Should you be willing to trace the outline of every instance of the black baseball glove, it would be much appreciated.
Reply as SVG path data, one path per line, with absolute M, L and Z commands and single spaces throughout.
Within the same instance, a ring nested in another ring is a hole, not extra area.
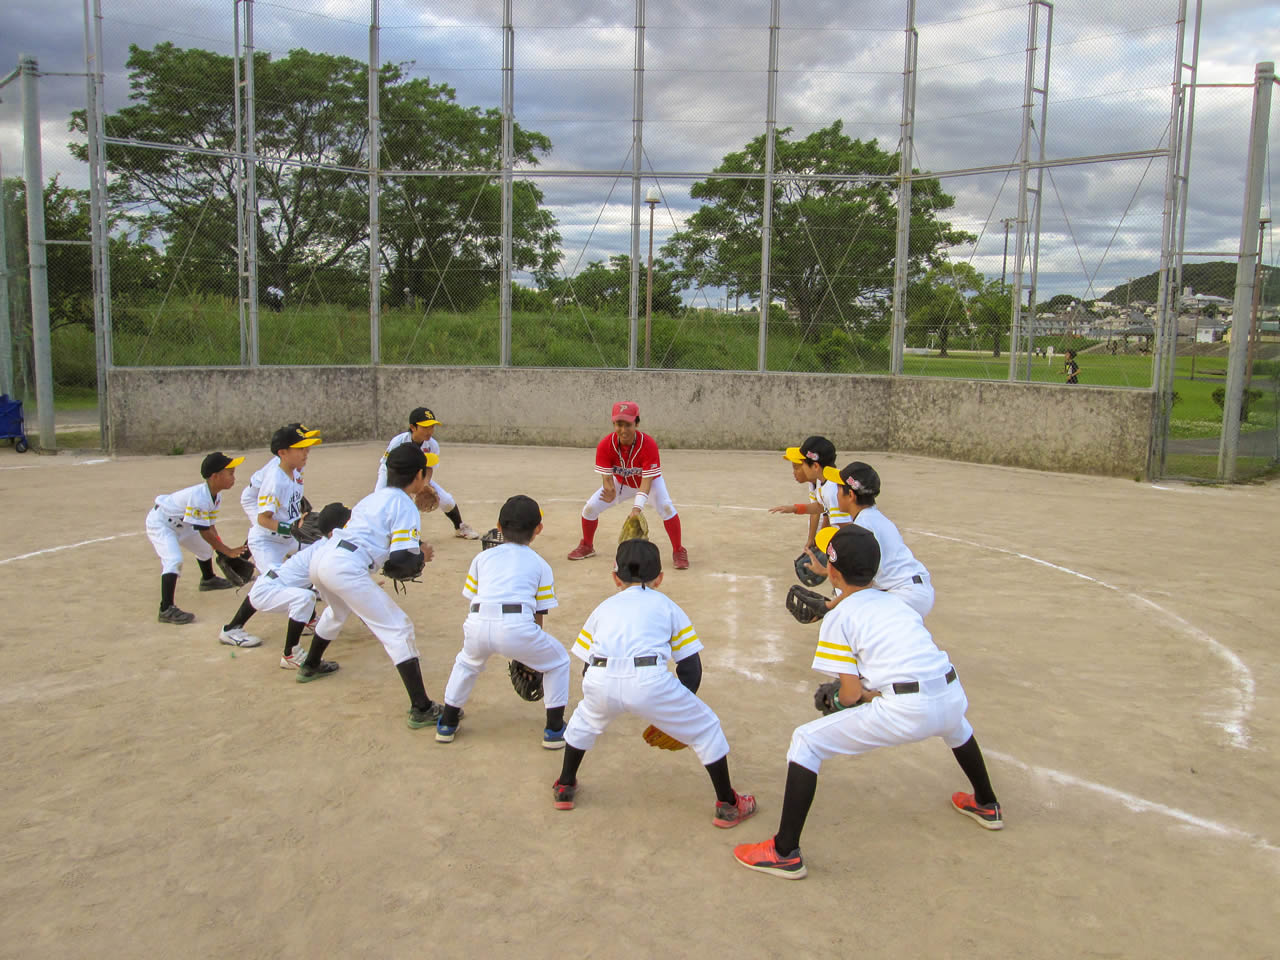
M 216 562 L 223 575 L 229 582 L 238 587 L 250 582 L 255 577 L 255 567 L 252 561 L 246 556 L 230 557 L 220 553 L 216 556 Z
M 797 577 L 801 583 L 808 587 L 816 586 L 827 579 L 826 573 L 819 569 L 815 568 L 813 556 L 806 550 L 795 558 L 794 566 Z M 815 551 L 818 557 L 817 566 L 824 570 L 827 563 L 826 554 L 820 551 Z
M 828 612 L 827 599 L 820 594 L 799 585 L 794 585 L 789 589 L 786 599 L 786 608 L 798 622 L 806 624 L 818 621 Z
M 293 527 L 293 535 L 298 541 L 301 546 L 305 546 L 323 538 L 319 523 L 320 523 L 319 512 L 307 512 Z
M 425 553 L 405 550 L 399 550 L 392 553 L 381 569 L 381 575 L 393 581 L 393 589 L 397 592 L 407 592 L 406 583 L 411 582 L 421 582 L 419 578 L 427 559 Z
M 841 684 L 838 679 L 820 684 L 816 689 L 814 695 L 814 707 L 825 716 L 838 711 L 834 701 Z
M 543 674 L 530 668 L 521 662 L 513 660 L 509 664 L 509 675 L 515 692 L 523 699 L 531 702 L 541 700 L 544 694 L 543 681 Z
M 482 551 L 496 546 L 504 542 L 503 536 L 499 528 L 495 527 L 482 534 L 481 543 Z
M 309 500 L 304 495 L 300 501 L 300 505 L 299 509 L 300 515 L 304 517 L 313 512 L 313 507 Z

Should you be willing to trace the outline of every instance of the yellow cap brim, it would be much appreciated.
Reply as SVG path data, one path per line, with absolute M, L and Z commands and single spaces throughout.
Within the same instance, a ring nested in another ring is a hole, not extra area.
M 228 463 L 224 469 L 229 469 L 234 468 L 238 466 L 244 462 L 245 457 L 241 456 L 233 459 Z
M 426 459 L 426 465 L 428 468 L 432 468 L 438 464 L 440 459 L 439 455 L 429 452 L 424 454 Z
M 845 481 L 838 469 L 831 466 L 823 467 L 822 475 L 825 480 L 828 480 L 840 485 L 845 485 Z
M 316 429 L 317 430 L 305 430 L 303 435 L 307 438 L 318 437 L 320 434 L 320 430 Z
M 440 424 L 440 421 L 433 419 L 427 420 L 418 422 L 413 425 L 417 426 L 431 426 Z
M 306 448 L 320 443 L 323 441 L 318 437 L 310 436 L 294 444 L 290 445 L 290 448 Z
M 799 447 L 787 447 L 782 456 L 792 463 L 802 464 L 806 462 L 806 458 L 802 454 Z
M 819 530 L 815 537 L 815 544 L 819 550 L 825 553 L 834 535 L 838 532 L 840 528 L 836 526 L 829 526 Z

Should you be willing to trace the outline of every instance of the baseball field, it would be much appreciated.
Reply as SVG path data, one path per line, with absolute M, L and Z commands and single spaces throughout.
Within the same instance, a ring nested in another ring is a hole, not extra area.
M 853 450 L 839 458 L 871 461 L 884 481 L 880 505 L 931 572 L 938 601 L 925 623 L 956 666 L 1007 822 L 991 833 L 951 811 L 949 794 L 969 787 L 945 745 L 935 740 L 826 764 L 802 842 L 809 878 L 792 884 L 741 869 L 730 851 L 776 830 L 791 729 L 813 718 L 815 627 L 796 624 L 782 607 L 805 522 L 764 509 L 803 498 L 777 452 L 664 451 L 664 475 L 682 518 L 692 569 L 668 572 L 664 588 L 689 614 L 705 644 L 702 695 L 723 720 L 735 786 L 758 797 L 758 815 L 731 831 L 712 827 L 713 790 L 693 755 L 647 749 L 638 718 L 618 720 L 582 764 L 576 810 L 553 810 L 550 787 L 562 757 L 540 748 L 542 706 L 517 700 L 498 659 L 479 681 L 454 744 L 405 727 L 406 695 L 381 645 L 354 617 L 327 653 L 342 669 L 326 682 L 302 685 L 278 665 L 285 620 L 261 614 L 249 624 L 265 645 L 234 650 L 216 639 L 241 598 L 229 591 L 201 593 L 190 557 L 176 599 L 199 619 L 187 627 L 156 623 L 160 567 L 142 526 L 153 497 L 198 482 L 200 454 L 123 459 L 0 453 L 0 647 L 1 957 L 816 957 L 1262 957 L 1276 954 L 1280 866 L 1280 712 L 1275 545 L 1280 538 L 1280 485 L 1208 488 L 1043 473 Z M 596 558 L 570 563 L 582 503 L 595 487 L 591 450 L 450 444 L 436 478 L 457 497 L 464 519 L 483 531 L 509 494 L 533 495 L 545 511 L 545 532 L 532 544 L 553 566 L 560 603 L 546 627 L 568 646 L 592 608 L 611 592 L 609 549 L 624 513 L 602 516 Z M 423 517 L 436 557 L 401 601 L 414 620 L 429 694 L 439 698 L 461 640 L 463 575 L 479 544 L 457 539 L 439 512 Z M 352 503 L 372 489 L 382 442 L 318 446 L 305 471 L 309 499 Z M 221 510 L 224 540 L 243 541 L 240 486 L 268 455 L 252 450 Z M 663 527 L 651 518 L 652 536 L 671 562 Z

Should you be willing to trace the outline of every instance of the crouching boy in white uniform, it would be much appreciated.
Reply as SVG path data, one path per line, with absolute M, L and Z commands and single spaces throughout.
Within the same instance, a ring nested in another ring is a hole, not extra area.
M 701 681 L 700 641 L 689 619 L 680 607 L 657 589 L 663 578 L 658 546 L 646 540 L 626 540 L 618 546 L 613 580 L 619 592 L 599 605 L 588 618 L 573 647 L 574 654 L 586 662 L 582 685 L 583 698 L 572 714 L 565 733 L 566 748 L 561 774 L 552 786 L 555 809 L 573 809 L 578 769 L 586 753 L 615 717 L 623 713 L 633 713 L 676 740 L 691 747 L 710 775 L 717 797 L 712 824 L 724 828 L 733 827 L 756 812 L 755 797 L 736 793 L 731 784 L 727 759 L 729 747 L 715 712 L 695 695 Z M 669 658 L 677 662 L 674 676 L 667 668 Z
M 564 747 L 564 714 L 569 692 L 569 655 L 561 643 L 542 629 L 544 615 L 557 604 L 551 567 L 529 545 L 542 530 L 541 511 L 535 500 L 521 494 L 506 500 L 497 519 L 504 542 L 481 552 L 472 560 L 462 593 L 470 602 L 470 612 L 463 626 L 464 641 L 446 686 L 444 711 L 437 724 L 436 740 L 446 744 L 455 738 L 462 709 L 488 659 L 497 653 L 543 674 L 547 720 L 542 735 L 542 747 L 552 750 Z
M 737 846 L 733 854 L 741 865 L 788 879 L 801 879 L 808 873 L 799 849 L 800 836 L 816 790 L 818 774 L 824 760 L 839 755 L 860 755 L 874 749 L 939 737 L 949 746 L 975 791 L 951 796 L 952 807 L 990 830 L 1003 827 L 1001 808 L 991 787 L 983 757 L 966 717 L 968 700 L 947 654 L 936 647 L 919 614 L 894 594 L 876 589 L 873 582 L 880 564 L 880 548 L 872 531 L 855 524 L 820 531 L 815 544 L 827 553 L 830 582 L 841 591 L 823 620 L 813 668 L 841 680 L 833 702 L 835 711 L 795 729 L 787 756 L 788 770 L 778 833 L 762 842 Z

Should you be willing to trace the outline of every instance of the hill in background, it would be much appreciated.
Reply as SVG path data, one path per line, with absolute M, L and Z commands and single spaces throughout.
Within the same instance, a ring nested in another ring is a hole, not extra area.
M 1204 263 L 1186 263 L 1183 268 L 1183 286 L 1191 288 L 1194 293 L 1218 296 L 1231 300 L 1234 296 L 1237 265 L 1232 261 L 1215 261 Z M 1158 295 L 1158 271 L 1117 286 L 1099 296 L 1100 300 L 1121 304 L 1140 300 L 1155 303 Z M 1280 270 L 1263 265 L 1263 274 L 1265 278 L 1262 299 L 1263 304 L 1280 304 Z

